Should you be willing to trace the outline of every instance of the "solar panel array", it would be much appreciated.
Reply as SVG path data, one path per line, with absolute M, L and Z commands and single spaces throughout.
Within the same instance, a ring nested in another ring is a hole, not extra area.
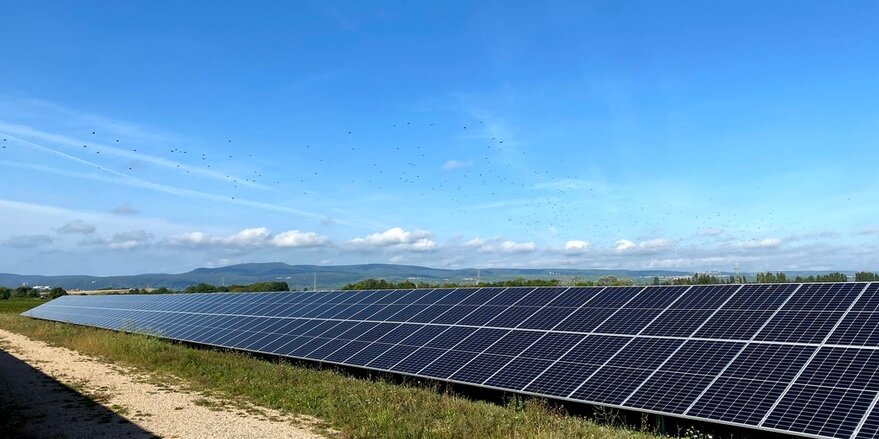
M 25 312 L 25 316 L 118 330 L 149 333 L 171 339 L 390 372 L 567 400 L 813 437 L 872 438 L 879 433 L 879 283 L 836 283 L 832 284 L 762 284 L 695 286 L 494 288 L 214 294 L 65 296 Z

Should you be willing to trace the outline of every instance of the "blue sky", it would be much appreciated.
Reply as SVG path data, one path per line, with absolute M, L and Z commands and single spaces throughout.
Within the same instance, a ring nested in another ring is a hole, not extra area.
M 306 2 L 296 5 L 227 5 L 214 2 L 2 2 L 4 38 L 0 39 L 0 167 L 0 272 L 114 274 L 183 271 L 202 266 L 265 261 L 323 264 L 387 262 L 444 267 L 550 267 L 712 270 L 879 269 L 879 181 L 873 168 L 879 157 L 879 4 L 872 2 L 548 2 L 521 4 L 493 2 Z

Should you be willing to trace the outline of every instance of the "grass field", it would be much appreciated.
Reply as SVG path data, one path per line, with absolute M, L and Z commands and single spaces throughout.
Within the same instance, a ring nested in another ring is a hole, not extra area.
M 36 299 L 0 301 L 0 328 L 97 357 L 110 362 L 134 367 L 161 381 L 181 378 L 193 390 L 281 410 L 289 413 L 310 415 L 326 421 L 326 427 L 339 432 L 343 437 L 390 438 L 654 438 L 649 434 L 597 424 L 587 419 L 570 416 L 536 399 L 513 400 L 504 405 L 472 400 L 426 388 L 352 377 L 338 371 L 317 369 L 264 360 L 239 352 L 199 349 L 150 337 L 29 319 L 15 314 L 44 302 Z

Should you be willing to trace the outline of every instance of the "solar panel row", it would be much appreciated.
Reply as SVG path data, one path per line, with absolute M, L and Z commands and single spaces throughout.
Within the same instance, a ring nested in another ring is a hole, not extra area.
M 551 397 L 822 437 L 871 437 L 879 428 L 879 416 L 874 409 L 879 395 L 879 322 L 879 284 L 844 283 L 649 287 L 596 287 L 488 288 L 338 292 L 63 297 L 24 313 L 29 316 L 119 330 L 153 333 L 166 338 L 413 375 Z

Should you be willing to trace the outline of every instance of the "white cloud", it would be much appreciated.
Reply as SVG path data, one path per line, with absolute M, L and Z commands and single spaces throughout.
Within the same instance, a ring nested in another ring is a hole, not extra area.
M 621 252 L 632 250 L 637 248 L 637 246 L 634 242 L 627 240 L 623 239 L 616 242 L 615 249 L 616 251 Z
M 81 234 L 85 235 L 94 233 L 96 231 L 96 227 L 92 224 L 87 223 L 82 220 L 74 220 L 57 229 L 57 233 L 70 234 Z
M 329 240 L 329 238 L 325 236 L 319 235 L 313 232 L 303 232 L 296 230 L 286 231 L 275 236 L 271 240 L 272 244 L 278 247 L 294 248 L 297 247 L 314 247 L 326 244 Z
M 463 243 L 464 247 L 480 247 L 486 244 L 486 242 L 480 238 L 476 237 Z
M 663 251 L 674 246 L 674 241 L 666 239 L 658 239 L 648 240 L 637 243 L 626 239 L 622 239 L 617 241 L 614 248 L 616 252 L 621 253 L 649 254 Z
M 394 227 L 383 232 L 371 234 L 365 237 L 352 239 L 350 243 L 356 246 L 366 248 L 392 248 L 407 249 L 417 251 L 425 251 L 434 249 L 436 246 L 436 242 L 432 240 L 432 232 L 424 230 L 407 231 L 399 227 Z
M 504 253 L 522 253 L 531 252 L 536 249 L 536 244 L 533 242 L 517 242 L 508 240 L 501 243 L 499 247 L 499 252 Z
M 564 250 L 569 253 L 582 253 L 588 251 L 590 247 L 590 243 L 586 241 L 580 240 L 568 240 L 564 245 Z
M 51 236 L 43 234 L 39 234 L 35 235 L 12 235 L 3 242 L 3 245 L 18 248 L 28 248 L 37 247 L 43 245 L 51 244 L 52 240 Z
M 211 235 L 197 231 L 174 235 L 169 242 L 176 245 L 232 247 L 265 247 L 298 248 L 322 246 L 330 242 L 328 237 L 312 232 L 304 232 L 297 230 L 291 230 L 274 235 L 265 227 L 244 229 L 232 235 L 222 236 Z
M 442 170 L 447 171 L 451 171 L 461 169 L 472 166 L 473 162 L 471 161 L 447 160 L 442 166 Z
M 780 246 L 782 242 L 782 240 L 778 238 L 765 238 L 763 239 L 756 239 L 749 241 L 744 242 L 739 244 L 740 247 L 747 249 L 753 249 L 774 248 Z
M 117 233 L 113 235 L 113 237 L 105 242 L 110 249 L 125 250 L 139 247 L 147 243 L 151 239 L 153 235 L 143 230 L 133 230 L 135 231 Z
M 863 235 L 868 235 L 879 234 L 879 226 L 868 226 L 856 232 L 856 234 Z

